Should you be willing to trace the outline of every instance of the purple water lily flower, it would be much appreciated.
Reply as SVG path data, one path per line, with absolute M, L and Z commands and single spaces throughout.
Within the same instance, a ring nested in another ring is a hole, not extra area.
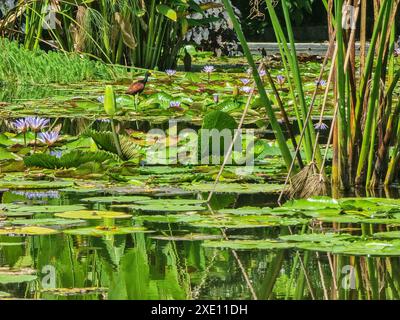
M 241 88 L 241 92 L 242 91 L 248 94 L 253 90 L 252 87 L 246 86 L 245 86 Z
M 321 81 L 316 80 L 315 83 L 318 87 L 325 87 L 326 85 L 326 81 L 324 80 L 319 80 Z
M 36 132 L 36 133 L 40 131 L 48 125 L 50 121 L 49 119 L 46 119 L 38 117 L 29 117 L 25 119 L 29 125 L 30 129 L 34 132 Z
M 215 70 L 215 67 L 211 65 L 207 65 L 201 70 L 206 73 L 207 73 L 208 78 L 208 82 L 210 82 L 211 72 L 212 74 Z
M 400 57 L 400 48 L 396 48 L 394 51 L 394 53 L 396 57 Z
M 45 198 L 50 199 L 56 199 L 60 197 L 60 195 L 58 191 L 54 190 L 50 190 L 48 191 L 40 192 L 20 191 L 16 191 L 12 192 L 13 194 L 23 196 L 30 200 L 35 199 L 41 199 Z
M 51 132 L 47 132 L 39 133 L 38 139 L 43 143 L 49 146 L 51 146 L 58 141 L 59 137 L 59 132 L 55 131 L 49 131 Z
M 174 76 L 177 72 L 177 71 L 172 69 L 169 69 L 165 70 L 165 73 L 170 77 Z
M 57 158 L 61 158 L 62 154 L 62 151 L 58 150 L 54 150 L 56 151 L 51 151 L 50 154 L 51 156 L 55 156 Z
M 25 120 L 27 119 L 18 119 L 12 123 L 13 127 L 19 132 L 21 133 L 25 133 L 27 132 L 29 128 L 29 123 Z
M 328 125 L 324 124 L 326 123 L 320 122 L 322 123 L 318 123 L 314 125 L 315 130 L 320 131 L 324 131 L 328 129 L 329 128 Z
M 181 102 L 177 101 L 171 101 L 169 105 L 169 108 L 181 111 L 184 109 L 181 106 Z
M 219 103 L 219 95 L 218 94 L 214 94 L 213 97 L 213 99 L 215 103 Z
M 211 65 L 207 65 L 201 70 L 204 72 L 209 74 L 215 71 L 215 67 Z
M 285 78 L 283 75 L 278 75 L 277 77 L 277 81 L 280 87 L 282 87 L 284 84 L 286 79 Z
M 262 69 L 259 71 L 259 73 L 260 77 L 264 77 L 266 74 L 266 70 Z
M 239 80 L 244 84 L 242 85 L 246 85 L 244 86 L 248 85 L 250 83 L 250 79 L 246 78 L 243 78 Z

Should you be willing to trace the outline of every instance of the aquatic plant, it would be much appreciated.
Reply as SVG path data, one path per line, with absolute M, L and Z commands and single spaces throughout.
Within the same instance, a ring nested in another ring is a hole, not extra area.
M 191 0 L 170 0 L 166 1 L 156 0 L 145 1 L 137 0 L 121 0 L 116 2 L 102 1 L 91 2 L 83 4 L 69 1 L 61 1 L 56 4 L 46 1 L 20 2 L 11 10 L 7 14 L 0 25 L 0 33 L 21 41 L 26 49 L 38 49 L 42 43 L 52 43 L 52 46 L 63 51 L 85 53 L 92 57 L 98 57 L 107 63 L 126 64 L 148 68 L 153 68 L 157 66 L 162 70 L 176 66 L 176 58 L 180 48 L 183 44 L 186 33 L 193 27 L 205 23 L 202 18 L 203 10 L 210 8 L 209 4 L 198 4 Z M 200 13 L 200 18 L 190 17 L 194 13 Z M 50 19 L 57 19 L 58 23 Z
M 58 140 L 60 136 L 59 132 L 57 131 L 50 131 L 48 132 L 40 132 L 38 136 L 38 140 L 45 144 L 49 147 L 53 146 Z
M 208 82 L 210 82 L 210 78 L 212 73 L 215 72 L 215 67 L 211 65 L 207 65 L 203 67 L 202 71 L 207 74 L 208 80 Z
M 82 81 L 99 80 L 111 80 L 118 76 L 122 77 L 127 75 L 126 69 L 115 66 L 111 66 L 78 54 L 52 51 L 46 52 L 38 49 L 34 50 L 26 49 L 15 41 L 10 41 L 4 38 L 0 38 L 0 78 L 6 81 L 21 83 L 33 83 L 37 84 L 54 83 L 74 83 Z

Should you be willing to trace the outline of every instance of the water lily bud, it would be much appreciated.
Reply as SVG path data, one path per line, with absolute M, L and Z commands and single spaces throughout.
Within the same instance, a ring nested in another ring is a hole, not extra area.
M 112 117 L 115 115 L 116 111 L 116 100 L 115 95 L 113 89 L 113 87 L 109 85 L 107 85 L 105 89 L 104 102 L 104 108 L 106 113 L 111 117 Z
M 233 89 L 233 96 L 238 96 L 239 94 L 239 87 L 237 86 L 236 85 Z

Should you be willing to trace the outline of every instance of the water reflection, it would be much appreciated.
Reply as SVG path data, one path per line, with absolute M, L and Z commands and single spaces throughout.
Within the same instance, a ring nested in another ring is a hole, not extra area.
M 288 250 L 257 250 L 235 251 L 235 255 L 231 250 L 202 247 L 203 241 L 190 241 L 174 240 L 173 236 L 190 232 L 220 235 L 220 229 L 196 230 L 183 225 L 146 222 L 146 226 L 156 232 L 98 237 L 61 234 L 46 236 L 0 236 L 0 267 L 24 270 L 19 278 L 8 281 L 0 271 L 0 292 L 6 292 L 13 297 L 43 299 L 251 299 L 253 289 L 258 299 L 398 299 L 400 287 L 400 259 L 392 257 L 344 256 L 320 252 Z M 30 204 L 65 205 L 78 204 L 81 197 L 76 194 L 60 192 L 56 198 L 44 191 L 43 196 L 31 197 L 22 192 L 5 192 L 2 196 L 2 203 L 17 202 Z M 298 232 L 297 227 L 278 227 L 247 229 L 230 229 L 225 231 L 229 239 L 251 239 L 276 238 L 280 235 Z M 218 195 L 212 202 L 215 208 L 255 205 L 264 206 L 274 204 L 275 196 L 256 195 L 222 196 Z M 28 281 L 22 277 L 31 274 L 35 270 L 36 280 Z M 94 204 L 96 209 L 107 210 L 110 205 Z M 117 223 L 122 226 L 132 224 L 129 219 Z M 163 239 L 155 239 L 155 235 L 164 235 Z M 397 190 L 389 194 L 399 196 Z M 250 281 L 251 289 L 246 281 L 246 275 Z M 96 221 L 89 224 L 96 225 Z

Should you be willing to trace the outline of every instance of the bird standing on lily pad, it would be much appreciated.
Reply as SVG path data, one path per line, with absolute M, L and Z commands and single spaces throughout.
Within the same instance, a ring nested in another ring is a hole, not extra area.
M 150 72 L 146 72 L 145 75 L 144 79 L 134 82 L 129 86 L 126 92 L 126 94 L 133 95 L 135 99 L 134 98 L 135 106 L 135 110 L 137 109 L 136 98 L 136 96 L 139 96 L 144 90 L 148 81 L 148 79 L 151 74 Z

